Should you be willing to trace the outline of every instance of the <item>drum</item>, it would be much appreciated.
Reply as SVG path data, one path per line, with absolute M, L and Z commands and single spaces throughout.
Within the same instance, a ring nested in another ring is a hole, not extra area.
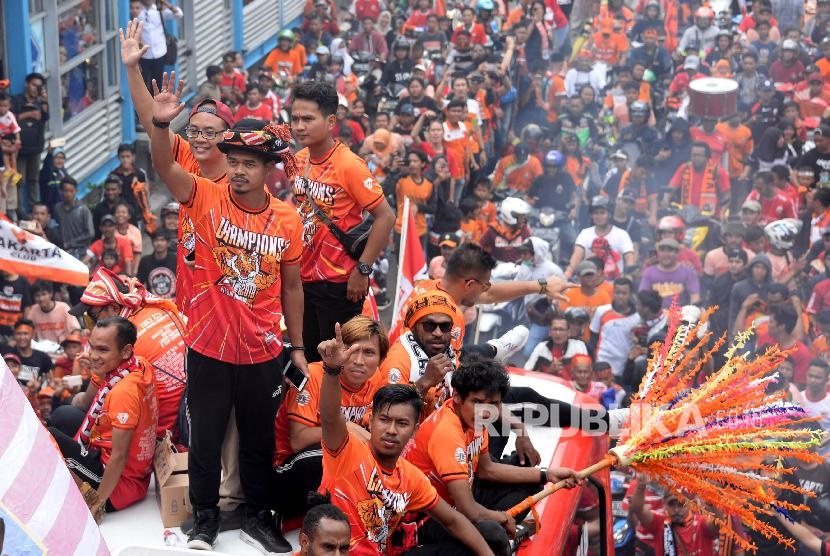
M 689 113 L 700 118 L 713 119 L 720 119 L 729 118 L 737 112 L 738 83 L 732 79 L 709 77 L 692 80 L 689 86 L 690 96 Z

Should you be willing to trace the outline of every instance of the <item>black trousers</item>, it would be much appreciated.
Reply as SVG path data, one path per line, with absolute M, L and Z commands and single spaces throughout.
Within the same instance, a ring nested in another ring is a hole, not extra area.
M 511 412 L 523 421 L 525 417 L 531 417 L 533 421 L 547 427 L 553 426 L 561 428 L 578 426 L 584 430 L 595 432 L 599 430 L 597 426 L 589 426 L 593 423 L 603 422 L 607 431 L 608 421 L 607 413 L 603 410 L 584 408 L 578 408 L 566 402 L 548 398 L 529 387 L 510 387 L 507 394 L 502 400 L 502 404 L 525 404 L 538 407 L 528 415 L 523 408 L 516 408 Z M 495 424 L 496 431 L 508 433 L 502 435 L 491 434 L 489 440 L 489 453 L 495 460 L 499 460 L 509 439 L 509 433 L 501 418 Z M 542 420 L 541 415 L 546 416 Z
M 63 432 L 72 438 L 81 425 L 85 416 L 85 412 L 79 408 L 71 405 L 61 405 L 53 410 L 47 423 L 48 427 L 53 427 Z
M 159 89 L 161 89 L 164 69 L 164 58 L 150 59 L 141 58 L 139 64 L 144 81 L 147 88 L 151 95 L 153 94 L 152 84 L 152 80 L 155 79 L 158 85 Z
M 189 463 L 190 499 L 195 512 L 218 507 L 221 469 L 221 450 L 231 409 L 234 408 L 239 438 L 239 460 L 240 478 L 247 509 L 251 514 L 270 507 L 272 460 L 275 439 L 273 422 L 281 399 L 282 368 L 277 359 L 251 365 L 236 365 L 211 358 L 189 349 L 187 355 L 187 383 L 186 396 L 190 429 Z
M 95 449 L 83 450 L 78 442 L 74 440 L 74 436 L 79 426 L 73 427 L 69 432 L 56 426 L 49 426 L 48 429 L 58 445 L 67 468 L 85 482 L 89 483 L 93 488 L 98 489 L 103 478 L 105 468 L 101 460 L 100 450 Z M 110 512 L 118 511 L 107 499 L 105 511 Z M 70 421 L 62 421 L 60 425 L 71 425 Z M 79 413 L 83 419 L 84 413 L 74 407 Z
M 281 465 L 274 468 L 274 487 L 273 491 L 274 507 L 283 518 L 301 515 L 309 510 L 308 499 L 308 493 L 318 490 L 322 477 L 322 447 L 318 444 L 294 455 Z
M 474 554 L 469 548 L 457 539 L 438 522 L 433 519 L 428 519 L 418 530 L 418 538 L 419 546 L 404 552 L 408 556 L 457 556 Z M 473 523 L 496 556 L 506 556 L 510 554 L 510 545 L 506 532 L 502 526 L 493 520 L 481 520 Z
M 335 325 L 338 321 L 341 325 L 362 312 L 363 300 L 357 303 L 349 301 L 346 296 L 347 284 L 321 281 L 303 283 L 304 295 L 304 317 L 303 342 L 306 358 L 309 363 L 321 360 L 317 348 L 322 341 L 334 338 Z

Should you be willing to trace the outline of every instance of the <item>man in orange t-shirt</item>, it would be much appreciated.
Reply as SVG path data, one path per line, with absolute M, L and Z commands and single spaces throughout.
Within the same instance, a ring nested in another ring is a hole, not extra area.
M 293 32 L 289 30 L 282 30 L 279 35 L 277 47 L 270 52 L 263 63 L 263 65 L 271 69 L 274 74 L 286 73 L 291 79 L 295 78 L 303 72 L 303 63 L 300 51 L 294 47 L 295 36 Z
M 157 412 L 152 367 L 132 352 L 136 337 L 136 327 L 123 317 L 112 317 L 98 322 L 89 337 L 90 351 L 77 356 L 93 371 L 92 383 L 98 385 L 93 396 L 88 391 L 78 395 L 89 397 L 89 408 L 79 428 L 75 432 L 50 426 L 51 432 L 70 470 L 97 490 L 101 507 L 92 508 L 94 516 L 105 509 L 109 511 L 120 510 L 143 499 L 148 490 L 155 448 Z
M 444 134 L 444 147 L 451 154 L 447 159 L 451 161 L 450 172 L 452 179 L 462 184 L 455 187 L 459 190 L 469 176 L 470 166 L 474 161 L 472 156 L 474 139 L 469 124 L 465 121 L 464 116 L 468 104 L 462 99 L 454 99 L 447 105 L 447 121 L 443 122 Z
M 515 146 L 512 153 L 500 159 L 496 167 L 493 179 L 493 183 L 496 189 L 509 189 L 518 191 L 527 192 L 535 179 L 543 173 L 541 164 L 535 156 L 529 156 L 529 148 L 523 144 Z
M 508 553 L 509 537 L 515 534 L 516 521 L 506 511 L 540 489 L 548 481 L 568 480 L 568 487 L 576 486 L 578 480 L 572 470 L 560 468 L 542 469 L 531 467 L 521 467 L 494 462 L 489 455 L 487 423 L 495 423 L 502 400 L 510 387 L 508 374 L 499 364 L 489 359 L 468 360 L 453 374 L 452 381 L 454 392 L 452 397 L 420 426 L 406 458 L 426 475 L 440 496 L 475 524 L 495 554 Z M 419 520 L 418 540 L 426 545 L 447 541 L 449 537 L 443 527 L 431 520 Z M 522 520 L 527 510 L 515 517 Z
M 320 359 L 315 347 L 323 340 L 332 337 L 335 323 L 344 322 L 361 313 L 368 290 L 372 266 L 388 242 L 395 218 L 379 184 L 372 175 L 365 162 L 332 135 L 339 101 L 335 88 L 327 83 L 308 81 L 296 87 L 293 94 L 291 127 L 295 137 L 304 147 L 297 155 L 298 174 L 294 180 L 294 192 L 303 223 L 301 272 L 305 307 L 303 337 L 309 362 Z M 364 211 L 374 216 L 362 252 L 350 255 L 338 236 L 332 233 L 330 226 L 334 226 L 341 232 L 347 232 L 362 223 Z
M 360 349 L 356 344 L 346 348 L 338 323 L 335 328 L 335 338 L 321 343 L 317 348 L 323 359 L 323 374 L 320 398 L 321 437 L 323 452 L 323 476 L 319 492 L 330 497 L 332 503 L 347 514 L 351 528 L 350 554 L 362 556 L 386 554 L 391 547 L 393 536 L 406 513 L 425 513 L 443 525 L 449 534 L 477 554 L 489 553 L 487 544 L 473 525 L 444 501 L 421 471 L 400 456 L 415 432 L 423 404 L 416 390 L 409 386 L 396 384 L 384 386 L 374 395 L 369 441 L 365 442 L 349 431 L 339 405 L 342 396 L 340 376 L 346 362 Z
M 242 536 L 272 552 L 284 552 L 291 548 L 274 523 L 270 511 L 271 460 L 274 441 L 273 425 L 283 379 L 277 359 L 284 348 L 280 323 L 284 316 L 287 333 L 294 343 L 290 351 L 291 362 L 305 372 L 307 364 L 298 339 L 302 337 L 303 305 L 299 263 L 302 252 L 302 223 L 293 208 L 268 194 L 264 183 L 278 159 L 283 161 L 289 174 L 296 173 L 295 161 L 288 150 L 287 129 L 268 126 L 258 130 L 232 130 L 225 133 L 219 147 L 226 155 L 231 184 L 222 186 L 186 171 L 172 159 L 168 125 L 183 109 L 170 81 L 165 81 L 154 99 L 152 124 L 149 128 L 153 166 L 192 222 L 195 241 L 194 291 L 186 332 L 188 383 L 187 397 L 191 429 L 189 460 L 190 498 L 196 519 L 188 540 L 188 548 L 212 549 L 218 536 L 220 453 L 231 408 L 235 408 L 239 433 L 240 473 L 246 505 L 246 517 L 242 525 Z
M 728 122 L 722 122 L 717 124 L 715 129 L 726 139 L 728 158 L 728 174 L 732 181 L 733 187 L 737 179 L 746 179 L 749 174 L 749 167 L 747 162 L 754 149 L 754 144 L 751 131 L 747 126 L 741 123 L 740 115 L 736 114 L 729 118 Z
M 274 424 L 276 441 L 274 455 L 274 499 L 280 518 L 300 515 L 309 509 L 306 503 L 308 492 L 318 489 L 322 476 L 322 466 L 320 406 L 320 391 L 323 375 L 323 363 L 318 362 L 309 364 L 308 380 L 302 390 L 290 386 L 287 390 Z M 345 364 L 340 378 L 342 394 L 340 401 L 341 412 L 347 421 L 348 429 L 364 440 L 368 439 L 368 432 L 360 427 L 367 427 L 370 419 L 372 400 L 375 393 L 384 384 L 376 379 L 379 362 L 386 357 L 389 347 L 386 331 L 381 324 L 367 317 L 360 315 L 343 324 L 341 333 L 346 346 L 358 345 L 358 350 Z

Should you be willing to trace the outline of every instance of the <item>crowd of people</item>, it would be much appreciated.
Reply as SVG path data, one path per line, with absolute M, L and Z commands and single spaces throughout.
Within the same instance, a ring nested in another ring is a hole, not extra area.
M 189 451 L 190 498 L 196 517 L 187 527 L 190 548 L 211 548 L 220 529 L 241 528 L 242 538 L 269 553 L 289 551 L 279 525 L 328 501 L 346 513 L 352 550 L 374 553 L 508 552 L 518 524 L 504 512 L 549 479 L 574 478 L 570 469 L 539 469 L 538 454 L 521 426 L 513 459 L 503 453 L 508 435 L 490 435 L 474 426 L 475 404 L 531 403 L 559 410 L 548 425 L 568 426 L 570 407 L 526 388 L 510 387 L 506 365 L 544 373 L 613 412 L 628 407 L 644 376 L 650 345 L 666 337 L 668 308 L 677 303 L 690 323 L 706 317 L 714 338 L 753 328 L 750 353 L 776 344 L 788 351 L 771 389 L 817 416 L 816 426 L 830 432 L 830 1 L 788 0 L 718 3 L 645 1 L 530 0 L 463 3 L 308 0 L 300 27 L 280 30 L 276 48 L 259 62 L 226 52 L 191 99 L 182 135 L 170 132 L 184 106 L 182 84 L 160 71 L 158 24 L 182 13 L 171 4 L 144 15 L 139 1 L 121 39 L 121 54 L 139 123 L 149 137 L 153 168 L 172 199 L 156 217 L 149 209 L 149 184 L 132 144 L 118 147 L 119 165 L 106 177 L 100 202 L 90 207 L 80 200 L 62 147 L 51 143 L 39 171 L 48 109 L 40 73 L 27 76 L 25 93 L 11 99 L 0 92 L 0 131 L 5 169 L 0 180 L 0 208 L 23 229 L 42 236 L 89 265 L 93 281 L 86 291 L 0 272 L 0 337 L 4 358 L 63 451 L 101 496 L 101 509 L 114 512 L 142 498 L 149 480 L 148 431 L 171 435 Z M 726 554 L 733 550 L 718 537 L 718 521 L 694 512 L 689 501 L 640 477 L 631 484 L 627 502 L 640 553 Z M 772 521 L 814 551 L 830 522 L 830 464 L 798 467 L 793 479 L 816 494 L 794 524 Z M 370 290 L 381 311 L 391 304 L 396 285 L 389 266 L 401 253 L 404 227 L 415 230 L 428 260 L 427 276 L 403 303 L 389 332 L 366 301 Z M 720 77 L 714 112 L 700 110 L 698 80 Z M 149 320 L 167 329 L 177 346 L 172 352 L 154 350 Z M 723 362 L 724 349 L 700 366 L 700 381 Z M 780 554 L 779 548 L 747 530 L 763 554 Z M 235 476 L 238 507 L 226 506 L 228 478 Z M 239 454 L 226 454 L 226 430 L 239 438 Z M 500 325 L 487 332 L 481 314 L 498 313 Z M 116 407 L 128 417 L 122 424 L 104 417 Z M 153 390 L 143 405 L 129 403 L 138 392 Z M 326 523 L 343 516 L 324 504 Z M 830 434 L 816 450 L 830 456 Z M 156 359 L 174 367 L 160 374 Z M 305 498 L 316 489 L 329 500 Z

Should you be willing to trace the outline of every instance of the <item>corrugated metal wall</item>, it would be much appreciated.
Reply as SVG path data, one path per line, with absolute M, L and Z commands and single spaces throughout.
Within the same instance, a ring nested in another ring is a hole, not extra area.
M 121 118 L 121 99 L 120 94 L 116 93 L 108 97 L 103 108 L 90 111 L 89 117 L 79 116 L 77 121 L 71 123 L 65 128 L 63 134 L 67 140 L 65 149 L 67 155 L 68 165 L 74 176 L 87 176 L 99 168 L 111 158 L 122 139 Z
M 252 50 L 260 45 L 279 32 L 280 16 L 280 4 L 279 0 L 257 0 L 243 8 L 244 46 L 245 51 Z

